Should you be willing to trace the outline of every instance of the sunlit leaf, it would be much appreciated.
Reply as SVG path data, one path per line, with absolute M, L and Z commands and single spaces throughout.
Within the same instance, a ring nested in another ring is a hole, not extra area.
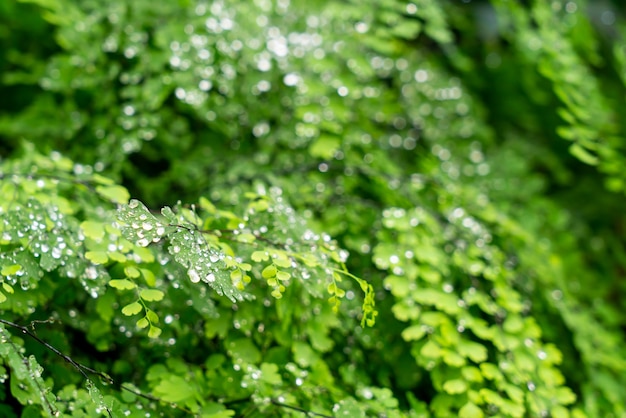
M 131 316 L 136 314 L 142 311 L 142 305 L 137 302 L 133 302 L 133 303 L 127 305 L 122 308 L 122 313 L 127 316 Z
M 136 284 L 126 279 L 113 279 L 108 282 L 109 286 L 121 290 L 128 290 L 136 288 Z
M 164 295 L 165 294 L 161 291 L 156 289 L 142 289 L 140 293 L 140 297 L 145 300 L 148 301 L 159 301 L 163 299 Z

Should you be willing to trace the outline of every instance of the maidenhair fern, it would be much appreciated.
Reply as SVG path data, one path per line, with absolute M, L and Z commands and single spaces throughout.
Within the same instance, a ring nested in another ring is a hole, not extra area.
M 345 294 L 340 285 L 342 277 L 350 277 L 357 281 L 366 295 L 363 306 L 363 322 L 373 326 L 376 313 L 371 285 L 349 273 L 344 265 L 347 255 L 326 234 L 314 234 L 284 201 L 278 189 L 247 194 L 247 202 L 239 212 L 218 209 L 203 197 L 198 205 L 166 207 L 156 214 L 136 199 L 124 204 L 129 192 L 98 175 L 88 174 L 73 177 L 70 172 L 74 166 L 67 160 L 48 159 L 36 154 L 37 169 L 32 169 L 27 160 L 13 166 L 3 174 L 3 196 L 8 197 L 0 203 L 0 268 L 2 287 L 0 291 L 0 309 L 20 315 L 26 315 L 55 296 L 54 289 L 62 283 L 79 282 L 88 297 L 100 301 L 97 308 L 102 318 L 132 317 L 137 331 L 146 330 L 148 338 L 159 339 L 165 325 L 159 305 L 172 287 L 184 289 L 200 310 L 210 302 L 196 299 L 197 295 L 206 293 L 205 287 L 235 303 L 248 303 L 257 297 L 248 291 L 249 286 L 260 282 L 270 295 L 278 300 L 295 280 L 313 296 L 330 299 L 328 303 L 336 310 Z M 12 336 L 2 327 L 3 348 L 0 354 L 10 370 L 11 392 L 23 404 L 37 394 L 37 401 L 51 417 L 60 411 L 54 404 L 55 396 L 42 378 L 42 370 L 33 357 L 26 358 Z M 94 382 L 86 378 L 87 392 L 98 409 L 111 415 L 113 408 L 108 407 Z M 185 274 L 173 276 L 171 271 L 180 271 L 171 264 L 176 263 Z M 111 304 L 118 307 L 119 315 L 111 311 Z M 117 296 L 112 296 L 108 289 L 115 289 Z M 167 401 L 171 396 L 164 394 L 161 399 Z M 159 382 L 162 388 L 169 379 Z M 35 289 L 39 296 L 32 299 Z

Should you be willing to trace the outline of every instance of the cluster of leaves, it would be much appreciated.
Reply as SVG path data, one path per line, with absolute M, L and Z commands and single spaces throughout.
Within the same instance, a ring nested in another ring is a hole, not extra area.
M 162 301 L 175 316 L 182 315 L 176 311 L 189 305 L 197 312 L 194 322 L 220 319 L 220 333 L 228 331 L 213 301 L 225 295 L 231 303 L 265 298 L 265 292 L 279 300 L 294 281 L 300 281 L 302 289 L 321 302 L 318 308 L 329 314 L 337 311 L 346 292 L 337 285 L 345 274 L 353 278 L 365 293 L 362 322 L 372 326 L 376 314 L 371 285 L 347 272 L 344 264 L 347 253 L 337 248 L 327 235 L 314 234 L 285 202 L 278 189 L 248 195 L 250 201 L 239 216 L 230 211 L 218 210 L 206 199 L 200 199 L 199 208 L 165 207 L 159 219 L 137 200 L 130 200 L 127 190 L 98 174 L 71 175 L 74 164 L 56 154 L 48 159 L 29 149 L 29 156 L 5 165 L 10 174 L 3 177 L 3 195 L 6 199 L 0 208 L 2 243 L 1 262 L 3 311 L 20 316 L 50 317 L 64 321 L 78 314 L 76 310 L 62 313 L 68 301 L 60 295 L 73 293 L 71 305 L 82 305 L 95 316 L 74 322 L 98 350 L 105 351 L 122 342 L 116 340 L 114 327 L 118 326 L 122 336 L 129 338 L 135 330 L 147 329 L 147 337 L 157 339 L 162 335 L 162 320 L 154 304 Z M 188 390 L 185 379 L 172 372 L 160 375 L 153 366 L 145 377 L 154 386 L 152 391 L 165 402 L 182 403 L 184 397 L 183 409 L 211 417 L 216 406 Z M 36 397 L 49 393 L 46 385 L 26 379 L 20 369 L 11 373 L 11 393 L 22 403 L 38 402 Z M 245 339 L 225 340 L 233 360 L 246 365 L 249 374 L 261 353 Z M 3 328 L 5 347 L 15 349 L 4 353 L 11 368 L 16 354 L 21 355 L 17 345 Z M 264 362 L 260 368 L 269 376 L 277 375 L 278 365 Z M 50 403 L 45 409 L 53 416 L 63 409 Z M 22 388 L 32 399 L 13 388 L 21 382 L 31 385 Z M 175 362 L 174 368 L 187 376 L 187 368 Z M 109 413 L 120 408 L 119 402 L 111 401 Z M 90 393 L 95 401 L 101 396 L 95 387 Z M 255 385 L 240 395 L 259 392 Z M 32 357 L 28 367 L 40 370 Z M 175 317 L 168 315 L 163 322 L 171 324 Z M 240 321 L 253 323 L 264 316 Z M 215 335 L 206 323 L 206 334 Z M 330 295 L 330 303 L 324 300 L 327 290 Z M 83 289 L 89 299 L 80 297 Z M 269 228 L 274 222 L 282 227 Z M 265 396 L 272 395 L 268 386 Z
M 158 5 L 151 1 L 30 0 L 0 5 L 0 92 L 16 100 L 0 104 L 0 147 L 12 156 L 0 165 L 0 311 L 8 323 L 0 324 L 2 376 L 11 382 L 0 394 L 2 416 L 14 416 L 23 404 L 25 413 L 76 416 L 196 415 L 206 417 L 279 415 L 455 417 L 573 417 L 618 416 L 626 411 L 625 311 L 622 278 L 625 258 L 622 202 L 624 187 L 624 55 L 623 5 L 583 1 L 485 2 L 373 0 L 347 1 L 187 1 Z M 66 361 L 31 336 L 73 357 L 91 375 L 67 373 Z M 31 334 L 18 339 L 7 325 L 21 324 Z

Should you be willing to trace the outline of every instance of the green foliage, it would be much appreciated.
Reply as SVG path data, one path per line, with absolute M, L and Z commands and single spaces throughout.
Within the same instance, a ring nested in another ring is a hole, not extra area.
M 9 98 L 0 109 L 0 265 L 0 380 L 0 416 L 259 416 L 514 417 L 571 417 L 622 416 L 626 411 L 625 310 L 621 280 L 626 258 L 623 227 L 625 50 L 624 9 L 618 2 L 484 2 L 371 0 L 351 1 L 183 1 L 158 4 L 144 0 L 27 0 L 0 4 L 0 94 Z

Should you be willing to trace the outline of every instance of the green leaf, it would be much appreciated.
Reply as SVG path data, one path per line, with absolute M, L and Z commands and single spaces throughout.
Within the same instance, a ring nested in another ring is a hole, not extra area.
M 282 384 L 282 379 L 278 371 L 278 366 L 273 363 L 262 363 L 260 367 L 261 373 L 261 380 L 267 383 L 274 385 L 278 385 Z
M 420 31 L 421 27 L 420 22 L 416 20 L 402 19 L 399 23 L 391 28 L 391 33 L 399 37 L 410 40 L 416 38 Z
M 107 199 L 115 203 L 120 204 L 128 204 L 130 197 L 130 195 L 126 188 L 118 185 L 114 185 L 110 186 L 97 186 L 96 191 L 101 195 Z
M 7 299 L 6 295 L 4 293 L 0 292 L 0 303 L 2 303 L 6 301 Z
M 269 279 L 275 277 L 277 272 L 277 269 L 275 265 L 272 264 L 265 267 L 262 272 L 262 277 L 266 279 Z
M 156 284 L 156 277 L 154 273 L 151 270 L 147 269 L 140 269 L 145 281 L 148 286 L 155 286 Z
M 0 271 L 0 275 L 1 274 L 5 276 L 11 276 L 15 274 L 21 270 L 22 266 L 18 264 L 15 264 L 11 265 L 3 266 L 2 270 Z
M 278 267 L 284 268 L 288 268 L 292 267 L 292 263 L 290 259 L 287 257 L 278 257 L 274 258 L 273 263 Z
M 85 253 L 85 258 L 91 261 L 95 264 L 104 264 L 108 262 L 108 256 L 106 252 L 102 251 L 89 251 Z
M 564 405 L 573 404 L 576 400 L 576 395 L 570 388 L 566 387 L 560 387 L 557 389 L 557 393 L 556 397 L 560 403 Z
M 124 269 L 125 275 L 130 278 L 136 278 L 140 277 L 140 270 L 135 267 L 131 266 L 126 266 Z
M 256 238 L 253 234 L 249 233 L 242 233 L 237 236 L 237 240 L 240 242 L 245 243 L 253 243 L 256 239 Z
M 475 404 L 471 402 L 467 402 L 459 411 L 459 418 L 483 418 L 484 414 L 482 410 Z
M 409 327 L 403 330 L 401 334 L 403 339 L 406 341 L 418 340 L 422 338 L 426 333 L 423 325 L 416 324 Z
M 128 290 L 136 288 L 136 284 L 129 280 L 125 279 L 113 279 L 115 280 L 110 280 L 108 284 L 112 287 L 121 290 Z
M 141 304 L 137 302 L 133 302 L 133 303 L 127 305 L 123 307 L 121 312 L 125 315 L 127 316 L 131 316 L 137 314 L 142 311 L 142 306 Z
M 458 342 L 457 349 L 459 354 L 465 357 L 469 358 L 473 361 L 477 363 L 481 363 L 487 359 L 487 348 L 481 344 L 472 341 L 462 340 Z
M 81 231 L 82 230 L 85 237 L 90 238 L 94 240 L 99 242 L 104 238 L 105 234 L 105 226 L 103 223 L 94 221 L 85 221 L 80 224 Z
M 552 407 L 550 416 L 553 418 L 570 418 L 570 414 L 568 410 L 568 409 L 561 405 L 557 405 L 557 406 Z
M 326 160 L 332 159 L 336 151 L 339 149 L 341 142 L 340 138 L 333 135 L 324 134 L 319 136 L 317 140 L 315 140 L 309 148 L 309 152 L 313 157 L 320 158 Z
M 583 147 L 577 143 L 573 143 L 569 148 L 570 153 L 581 161 L 587 164 L 592 165 L 596 165 L 599 163 L 599 159 L 588 151 Z
M 146 318 L 151 322 L 154 324 L 159 322 L 159 318 L 157 314 L 152 310 L 151 309 L 147 309 L 146 312 Z
M 297 364 L 304 368 L 310 367 L 310 366 L 320 359 L 315 352 L 307 343 L 297 341 L 293 343 L 292 348 L 294 359 Z
M 161 291 L 156 289 L 142 289 L 140 293 L 140 297 L 144 300 L 149 301 L 159 301 L 163 299 L 164 295 L 165 294 Z
M 156 326 L 150 326 L 148 333 L 149 338 L 158 338 L 162 332 L 161 328 L 160 328 Z
M 160 381 L 153 390 L 154 395 L 157 396 L 166 402 L 179 403 L 192 398 L 195 396 L 195 390 L 186 380 L 179 376 L 170 374 Z
M 241 270 L 239 269 L 235 269 L 237 270 L 233 270 L 230 274 L 231 280 L 235 280 L 233 281 L 240 280 L 243 276 L 243 274 Z
M 141 329 L 148 327 L 149 323 L 148 319 L 144 317 L 144 318 L 139 319 L 136 323 L 136 326 Z
M 458 379 L 452 379 L 454 380 L 449 380 L 444 383 L 443 386 L 444 391 L 452 395 L 463 393 L 467 390 L 467 384 L 464 380 Z
M 434 341 L 429 339 L 419 352 L 425 357 L 433 358 L 437 358 L 441 357 L 442 353 L 442 351 L 439 345 L 434 342 Z
M 229 351 L 234 361 L 238 361 L 249 364 L 254 364 L 258 363 L 261 359 L 261 353 L 251 340 L 244 338 L 228 342 L 227 345 Z

